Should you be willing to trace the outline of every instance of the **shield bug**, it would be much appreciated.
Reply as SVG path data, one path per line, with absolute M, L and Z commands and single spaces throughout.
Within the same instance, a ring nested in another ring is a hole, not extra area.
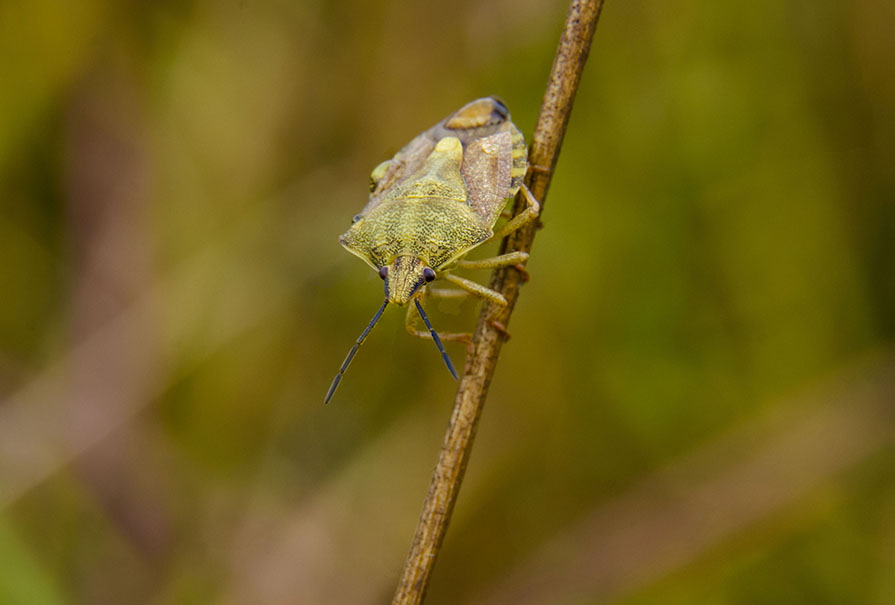
M 540 206 L 521 181 L 528 167 L 524 137 L 512 121 L 504 103 L 495 97 L 486 97 L 471 102 L 416 137 L 392 158 L 378 165 L 372 172 L 368 204 L 353 219 L 351 227 L 339 237 L 339 243 L 376 270 L 385 283 L 385 299 L 344 360 L 325 397 L 325 403 L 331 399 L 350 363 L 390 302 L 407 308 L 407 329 L 411 334 L 433 340 L 453 377 L 457 374 L 441 340 L 468 340 L 469 334 L 444 334 L 441 339 L 433 328 L 419 299 L 423 293 L 433 296 L 453 296 L 471 294 L 505 306 L 506 301 L 500 293 L 452 273 L 457 269 L 481 269 L 517 265 L 526 261 L 529 254 L 517 251 L 481 260 L 462 260 L 467 253 L 488 240 L 499 239 L 537 218 Z M 508 201 L 521 189 L 528 203 L 524 210 L 494 230 Z M 435 290 L 425 287 L 438 278 L 460 289 Z M 416 329 L 414 307 L 426 326 L 425 332 Z

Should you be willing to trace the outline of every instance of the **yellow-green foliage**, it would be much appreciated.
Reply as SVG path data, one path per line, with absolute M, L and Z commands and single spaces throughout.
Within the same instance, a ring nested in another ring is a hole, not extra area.
M 559 1 L 465 0 L 418 2 L 291 0 L 155 0 L 151 2 L 12 0 L 0 8 L 0 603 L 381 603 L 394 589 L 457 387 L 428 343 L 406 337 L 401 313 L 386 313 L 332 405 L 321 403 L 335 367 L 382 296 L 380 278 L 335 241 L 368 198 L 369 169 L 466 101 L 496 92 L 508 101 L 517 127 L 530 139 L 567 4 Z M 895 604 L 891 405 L 867 406 L 895 340 L 895 153 L 895 31 L 891 0 L 681 0 L 607 0 L 574 107 L 520 297 L 481 421 L 475 448 L 426 604 L 481 603 L 502 582 L 569 575 L 545 587 L 574 593 L 541 602 L 641 605 Z M 478 315 L 476 303 L 444 300 L 427 308 L 439 331 L 468 331 Z M 463 344 L 445 343 L 462 371 Z M 497 253 L 489 242 L 467 258 Z

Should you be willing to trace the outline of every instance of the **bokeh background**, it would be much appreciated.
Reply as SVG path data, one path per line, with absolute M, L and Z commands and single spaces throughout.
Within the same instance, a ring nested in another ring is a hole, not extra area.
M 0 546 L 0 603 L 380 603 L 389 600 L 406 554 L 456 390 L 432 344 L 405 336 L 401 311 L 389 308 L 328 407 L 321 401 L 338 364 L 381 300 L 380 278 L 335 242 L 365 201 L 369 171 L 417 134 L 472 98 L 500 94 L 526 136 L 531 133 L 566 8 L 565 1 L 350 2 L 259 0 L 0 2 Z M 473 457 L 429 594 L 428 603 L 819 604 L 895 603 L 895 354 L 895 169 L 895 15 L 890 0 L 610 1 L 604 9 L 529 266 L 532 278 L 523 290 L 481 424 Z M 477 305 L 469 302 L 433 308 L 432 319 L 442 331 L 473 326 Z M 463 347 L 448 345 L 461 368 Z

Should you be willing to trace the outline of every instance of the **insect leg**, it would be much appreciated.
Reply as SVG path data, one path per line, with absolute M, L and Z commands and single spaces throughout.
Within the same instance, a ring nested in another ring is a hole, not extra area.
M 405 327 L 408 333 L 415 337 L 432 340 L 432 336 L 428 330 L 419 330 L 417 324 L 418 314 L 414 312 L 413 306 L 408 305 L 405 317 Z M 472 333 L 441 333 L 439 335 L 442 341 L 458 342 L 462 342 L 467 344 L 471 343 Z M 438 292 L 444 292 L 451 293 L 451 297 L 456 292 L 463 296 L 467 296 L 469 292 L 456 290 L 436 291 L 430 290 L 427 291 L 430 296 L 439 296 Z
M 454 284 L 475 295 L 500 305 L 504 306 L 508 303 L 502 294 L 475 282 L 449 273 L 442 272 L 441 278 Z
M 461 260 L 455 262 L 454 266 L 458 268 L 471 269 L 489 269 L 509 266 L 525 262 L 529 256 L 528 252 L 516 251 L 489 258 L 471 261 Z
M 434 288 L 430 287 L 425 290 L 427 295 L 432 298 L 442 298 L 446 299 L 451 298 L 464 298 L 469 295 L 469 292 L 464 290 Z
M 489 239 L 501 239 L 507 235 L 517 230 L 538 217 L 540 210 L 540 205 L 528 188 L 523 183 L 521 190 L 529 205 L 521 213 L 514 217 L 505 224 Z

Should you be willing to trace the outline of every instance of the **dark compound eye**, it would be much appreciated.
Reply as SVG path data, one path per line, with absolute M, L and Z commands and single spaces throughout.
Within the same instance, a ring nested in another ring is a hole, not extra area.
M 379 270 L 379 276 L 384 280 L 386 279 L 388 272 L 388 266 L 382 266 Z
M 423 269 L 423 276 L 426 282 L 432 282 L 436 277 L 435 271 L 428 267 Z

